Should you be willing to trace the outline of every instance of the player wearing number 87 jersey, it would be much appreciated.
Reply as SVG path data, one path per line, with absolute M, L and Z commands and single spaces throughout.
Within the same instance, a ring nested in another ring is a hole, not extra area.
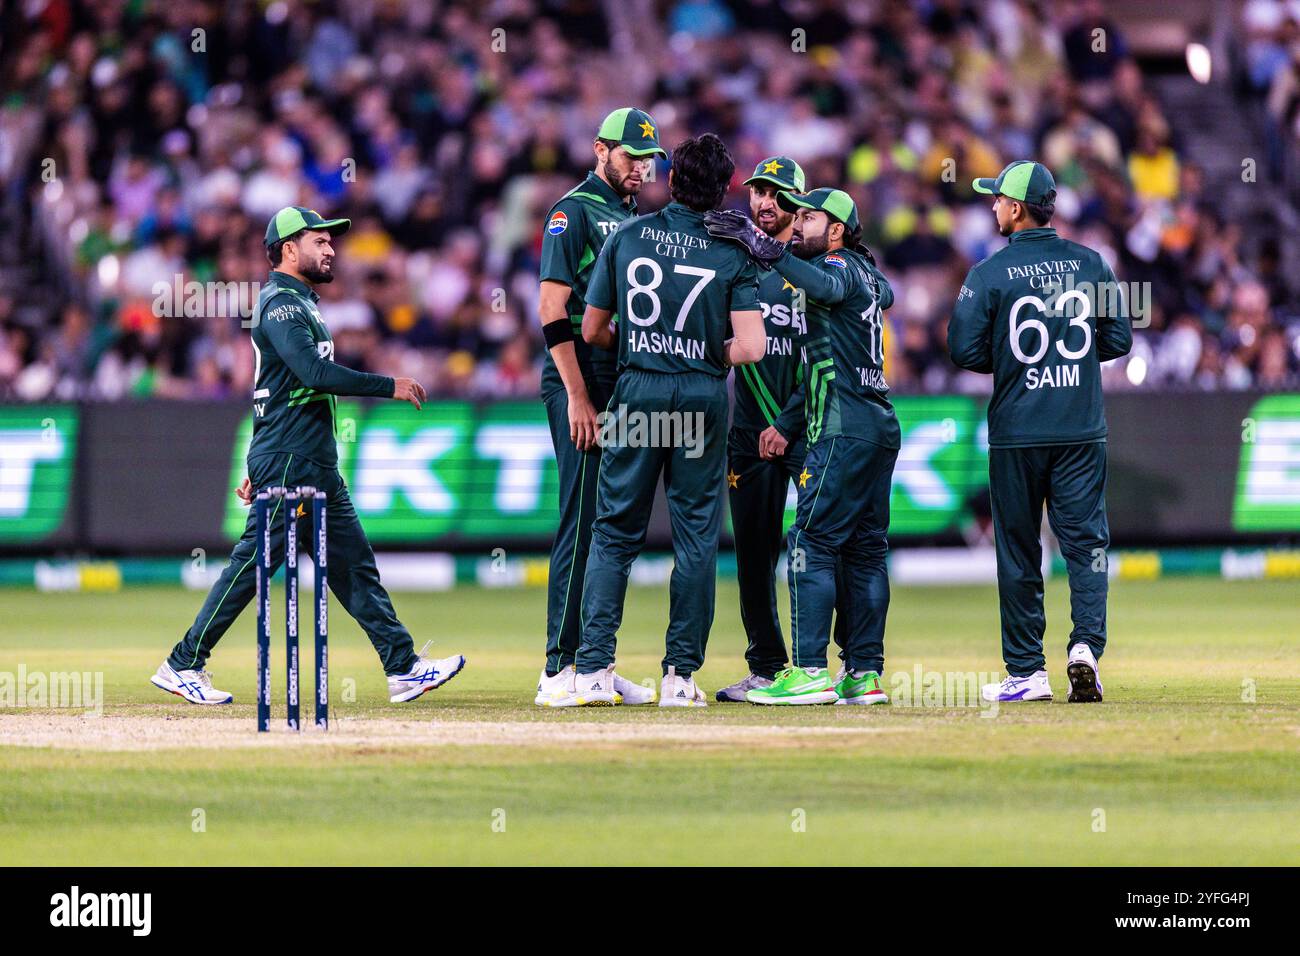
M 606 675 L 613 663 L 629 568 L 642 547 L 657 485 L 663 475 L 672 529 L 674 558 L 660 706 L 703 706 L 704 700 L 691 676 L 702 665 L 713 614 L 717 547 L 722 515 L 728 407 L 725 378 L 729 366 L 761 360 L 767 343 L 758 299 L 756 267 L 742 249 L 709 236 L 703 214 L 719 206 L 735 166 L 718 137 L 708 134 L 681 142 L 673 152 L 668 184 L 673 201 L 660 212 L 628 220 L 604 243 L 587 289 L 583 336 L 593 346 L 608 347 L 617 340 L 619 377 L 602 424 L 597 504 L 582 604 L 582 636 L 577 656 L 576 703 L 606 703 Z M 726 340 L 728 317 L 736 338 Z M 618 314 L 617 332 L 609 320 Z
M 971 269 L 959 293 L 949 328 L 949 347 L 954 362 L 962 368 L 995 376 L 988 414 L 990 484 L 1000 596 L 1003 652 L 1009 678 L 984 690 L 987 698 L 1007 701 L 1051 698 L 1043 651 L 1044 620 L 1040 530 L 1044 502 L 1068 568 L 1073 626 L 1068 642 L 1071 701 L 1101 700 L 1096 664 L 1106 644 L 1107 552 L 1109 541 L 1105 508 L 1106 430 L 1099 363 L 1125 355 L 1133 344 L 1125 301 L 1112 270 L 1096 251 L 1062 238 L 1048 224 L 1054 211 L 1055 183 L 1049 171 L 1037 162 L 1019 161 L 1008 165 L 995 180 L 976 179 L 974 189 L 994 196 L 993 208 L 1000 234 L 1010 238 L 1007 246 Z

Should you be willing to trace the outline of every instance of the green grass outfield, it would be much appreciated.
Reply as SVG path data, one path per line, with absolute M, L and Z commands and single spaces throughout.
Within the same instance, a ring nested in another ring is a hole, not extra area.
M 254 732 L 253 609 L 247 610 L 210 662 L 218 685 L 238 695 L 233 707 L 197 708 L 153 689 L 147 679 L 197 610 L 202 595 L 177 589 L 133 589 L 114 594 L 4 592 L 0 628 L 0 673 L 103 671 L 104 717 L 83 721 L 88 741 L 127 721 L 187 732 L 225 726 L 226 745 L 191 749 L 0 746 L 0 864 L 680 864 L 684 863 L 921 864 L 1296 864 L 1300 862 L 1300 600 L 1295 582 L 1184 580 L 1114 583 L 1110 609 L 1112 649 L 1102 661 L 1107 703 L 1087 707 L 1064 703 L 1065 585 L 1049 585 L 1050 665 L 1057 702 L 1004 707 L 992 717 L 977 707 L 913 706 L 767 709 L 727 704 L 691 712 L 639 708 L 541 712 L 531 702 L 541 651 L 544 592 L 538 589 L 394 595 L 398 611 L 420 642 L 435 636 L 437 652 L 466 652 L 469 666 L 456 680 L 412 705 L 387 705 L 384 679 L 369 644 L 334 601 L 330 669 L 337 730 L 367 725 L 353 718 L 459 721 L 466 743 L 289 741 L 283 730 L 262 740 Z M 897 689 L 904 675 L 1000 671 L 996 601 L 993 588 L 895 588 L 888 630 L 886 688 Z M 635 679 L 658 676 L 667 589 L 631 588 L 619 656 L 620 673 Z M 744 672 L 734 581 L 719 586 L 717 619 L 701 684 L 709 693 Z M 0 712 L 0 740 L 33 722 L 83 719 L 27 708 Z M 276 724 L 283 723 L 282 610 L 273 649 Z

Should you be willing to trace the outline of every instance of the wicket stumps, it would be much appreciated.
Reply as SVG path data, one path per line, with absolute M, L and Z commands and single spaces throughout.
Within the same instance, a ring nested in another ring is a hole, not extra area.
M 269 732 L 271 703 L 270 650 L 271 607 L 270 584 L 275 569 L 271 527 L 278 509 L 283 505 L 285 526 L 286 610 L 287 720 L 290 730 L 301 730 L 300 704 L 299 593 L 297 520 L 300 506 L 309 499 L 312 504 L 312 545 L 315 562 L 314 589 L 316 702 L 315 723 L 320 730 L 328 727 L 327 565 L 326 494 L 312 487 L 303 486 L 295 488 L 271 487 L 258 492 L 255 499 L 256 548 L 258 732 Z
M 316 490 L 312 496 L 313 530 L 313 540 L 315 551 L 314 599 L 315 609 L 315 644 L 314 655 L 316 671 L 316 689 L 315 722 L 318 729 L 328 729 L 328 646 L 327 629 L 328 623 L 326 494 Z

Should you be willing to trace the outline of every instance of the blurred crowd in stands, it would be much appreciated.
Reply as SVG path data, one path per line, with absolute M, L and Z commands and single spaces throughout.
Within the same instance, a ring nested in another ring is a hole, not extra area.
M 730 204 L 745 207 L 744 177 L 761 156 L 786 153 L 803 164 L 810 185 L 842 185 L 858 200 L 870 244 L 899 293 L 890 315 L 888 377 L 900 392 L 990 387 L 947 361 L 946 317 L 967 268 L 1000 246 L 987 198 L 971 192 L 971 178 L 995 175 L 1008 159 L 1037 157 L 1054 171 L 1060 188 L 1054 227 L 1103 252 L 1124 282 L 1150 283 L 1151 307 L 1132 356 L 1107 369 L 1108 387 L 1280 388 L 1300 383 L 1300 301 L 1277 240 L 1243 241 L 1250 226 L 1219 205 L 1203 170 L 1181 151 L 1177 117 L 1166 115 L 1119 27 L 1097 2 L 913 0 L 843 3 L 820 0 L 484 0 L 475 4 L 389 1 L 35 0 L 6 6 L 0 45 L 0 180 L 39 261 L 38 290 L 0 285 L 0 398 L 248 397 L 254 361 L 241 317 L 253 295 L 216 284 L 263 281 L 268 267 L 261 241 L 268 217 L 288 203 L 353 218 L 320 308 L 336 339 L 335 360 L 360 369 L 417 377 L 442 396 L 535 397 L 543 348 L 535 312 L 542 223 L 549 206 L 592 166 L 592 134 L 608 109 L 631 104 L 651 111 L 666 147 L 701 130 L 721 134 L 738 162 Z M 1236 26 L 1247 51 L 1250 82 L 1275 122 L 1270 149 L 1295 153 L 1300 135 L 1300 5 L 1250 0 Z M 643 212 L 667 202 L 665 165 L 639 199 Z M 186 309 L 186 283 L 205 283 L 201 308 Z

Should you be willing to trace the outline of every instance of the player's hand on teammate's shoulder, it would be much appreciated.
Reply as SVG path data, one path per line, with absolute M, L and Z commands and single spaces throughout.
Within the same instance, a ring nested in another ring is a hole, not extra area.
M 418 410 L 422 409 L 422 405 L 427 399 L 427 395 L 423 386 L 413 378 L 405 377 L 396 377 L 394 381 L 394 390 L 393 399 L 400 401 L 408 401 Z
M 584 452 L 595 446 L 597 431 L 596 411 L 585 390 L 578 393 L 570 392 L 568 398 L 568 411 L 571 439 L 577 449 Z
M 769 460 L 783 456 L 788 448 L 788 439 L 774 426 L 769 426 L 759 435 L 759 453 L 761 458 Z
M 243 502 L 245 506 L 251 505 L 254 495 L 251 479 L 246 476 L 241 483 L 235 490 L 237 497 Z
M 704 221 L 709 234 L 714 237 L 730 240 L 743 246 L 754 259 L 762 265 L 767 266 L 779 259 L 786 250 L 785 244 L 769 236 L 756 226 L 748 216 L 738 210 L 714 210 L 705 214 Z

